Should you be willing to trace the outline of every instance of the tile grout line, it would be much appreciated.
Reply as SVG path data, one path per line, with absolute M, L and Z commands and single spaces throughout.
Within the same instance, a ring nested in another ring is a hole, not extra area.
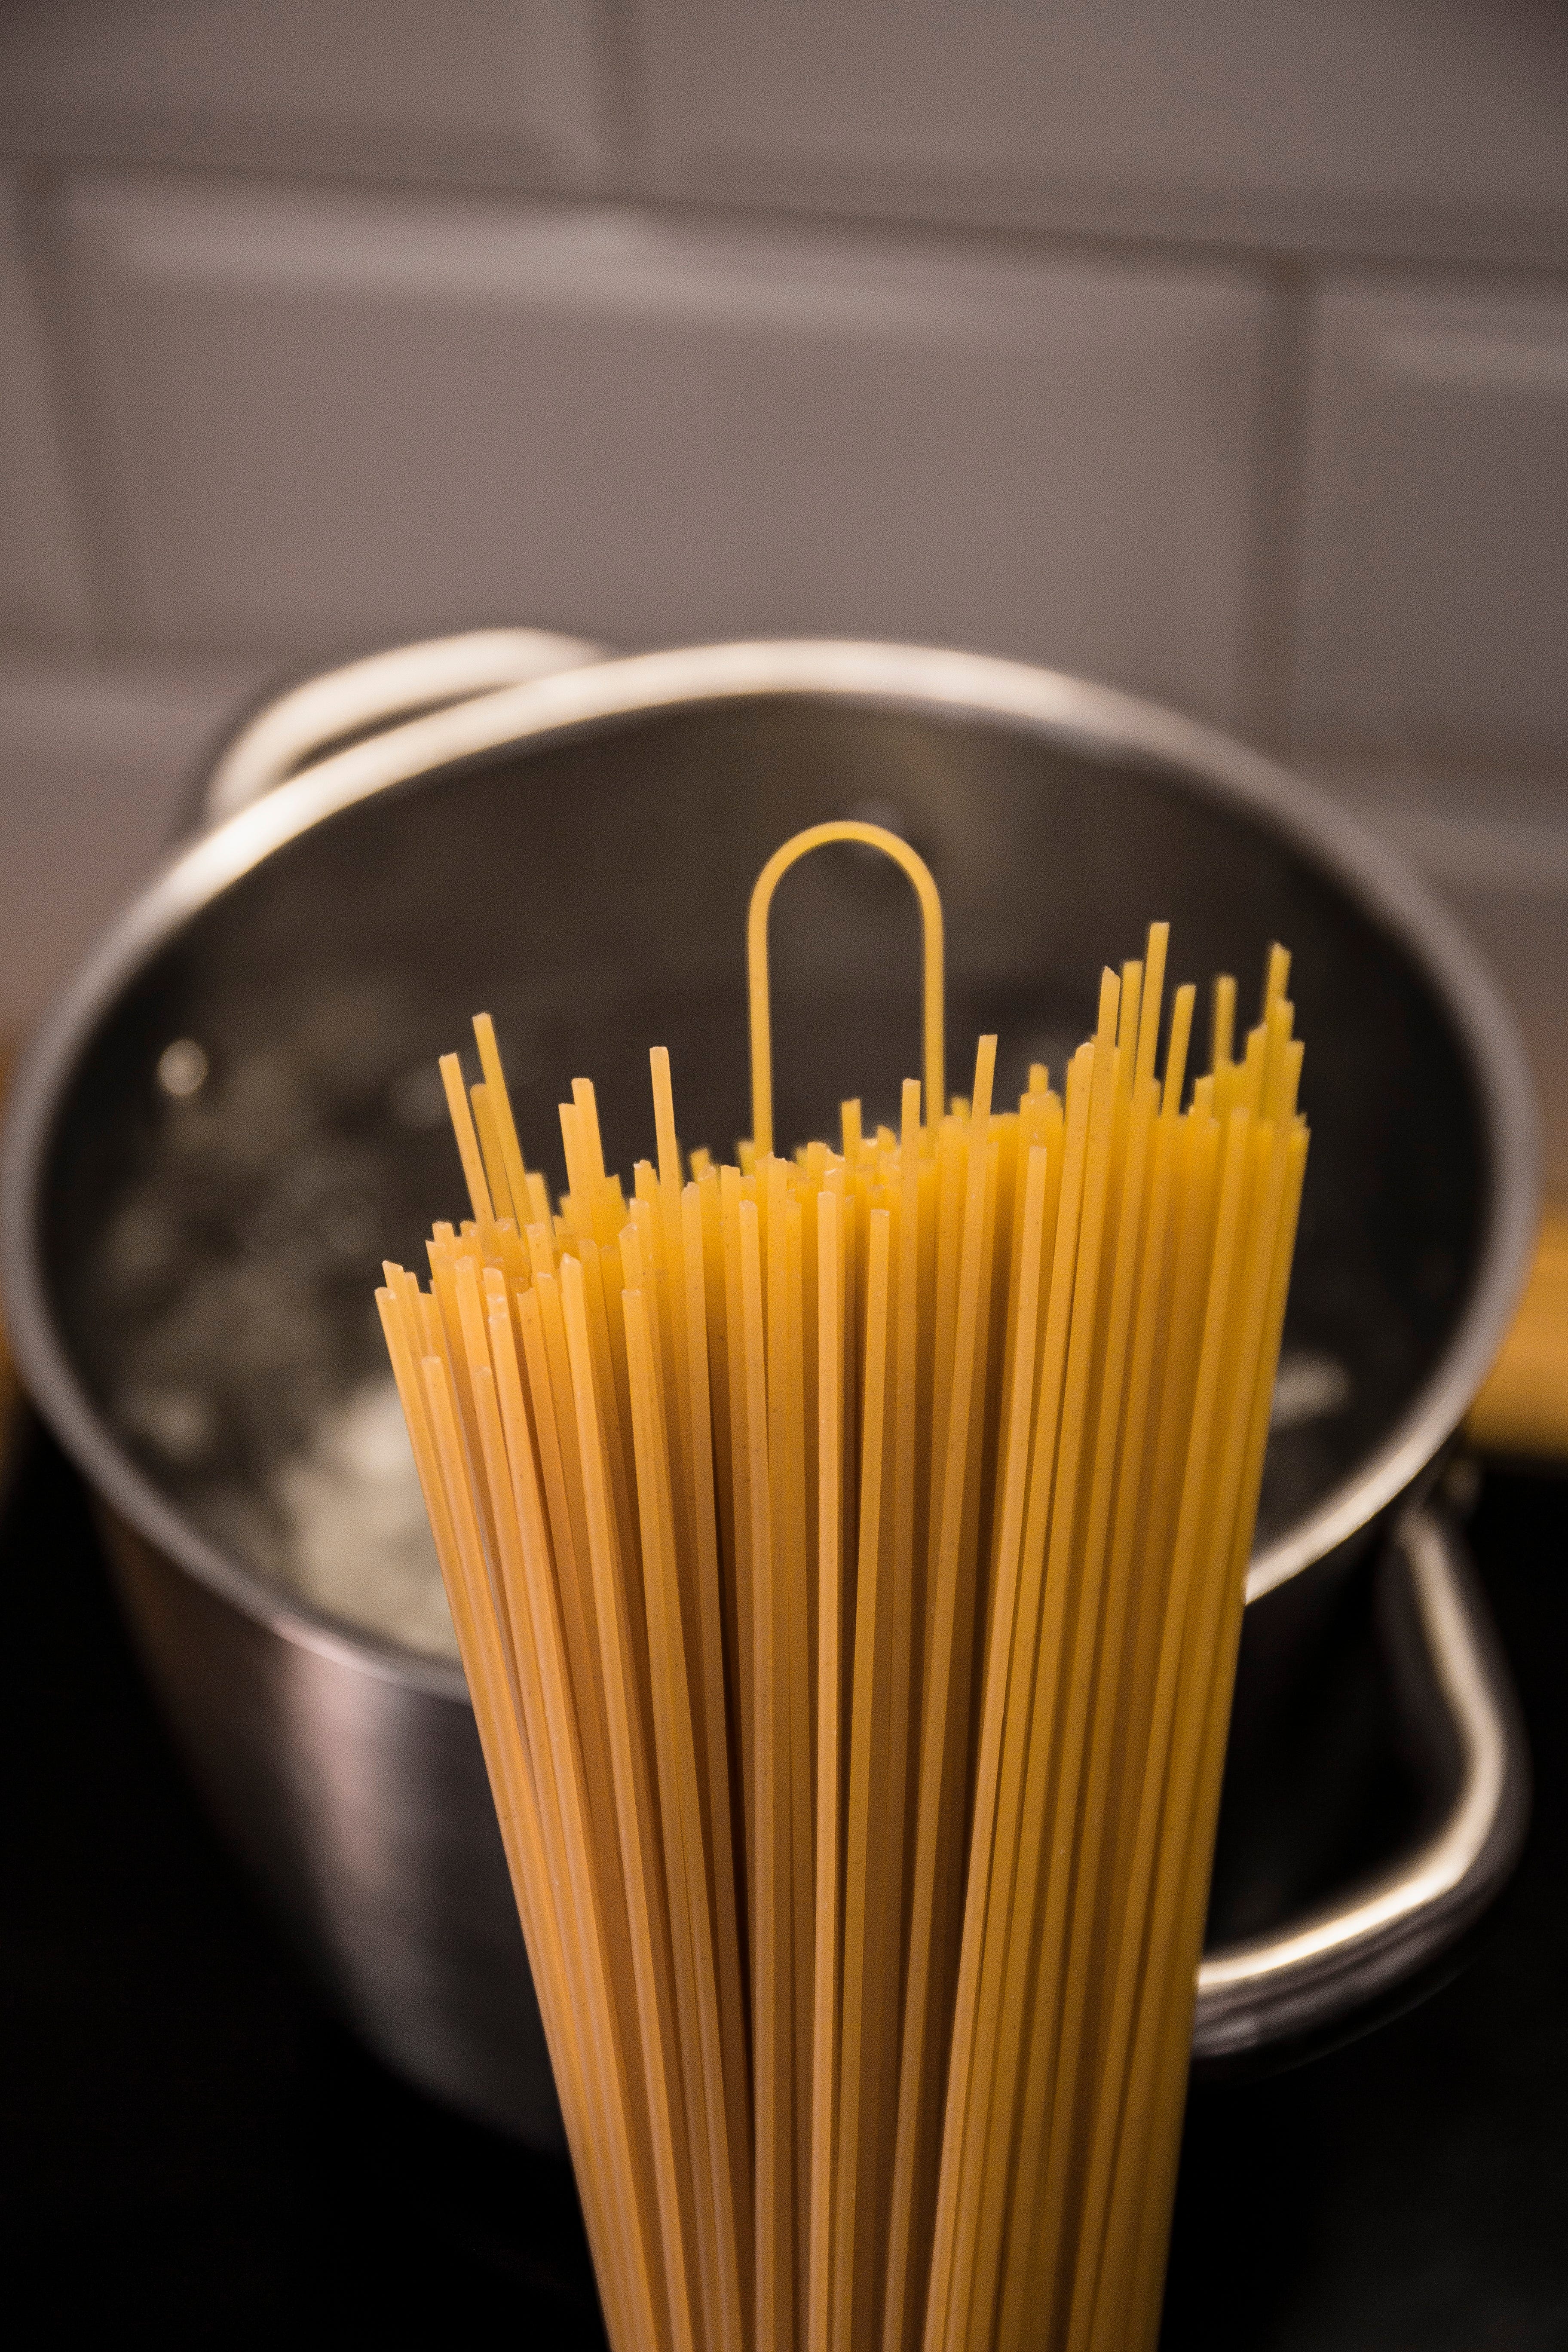
M 620 158 L 597 187 L 528 176 L 443 178 L 432 173 L 339 170 L 300 163 L 272 169 L 250 161 L 149 155 L 128 147 L 33 149 L 0 139 L 0 170 L 44 172 L 65 181 L 96 179 L 233 187 L 258 192 L 421 198 L 441 207 L 486 203 L 518 212 L 635 212 L 659 224 L 860 236 L 870 242 L 1157 263 L 1237 271 L 1316 269 L 1403 282 L 1461 279 L 1568 293 L 1568 261 L 1458 253 L 1391 243 L 1383 247 L 1279 239 L 1163 235 L 1152 231 L 884 211 L 849 205 L 668 193 L 650 184 L 640 63 L 634 36 L 625 29 L 624 0 L 608 0 L 600 68 L 602 100 Z
M 600 0 L 595 12 L 595 74 L 607 171 L 600 199 L 609 204 L 644 205 L 642 188 L 647 177 L 647 115 L 644 65 L 639 41 L 627 0 Z
M 1256 468 L 1245 555 L 1247 603 L 1239 703 L 1248 730 L 1276 755 L 1289 757 L 1296 748 L 1294 718 L 1303 512 L 1305 503 L 1313 271 L 1310 264 L 1276 264 L 1268 274 L 1262 335 Z
M 142 641 L 133 624 L 136 602 L 128 555 L 129 530 L 122 491 L 108 445 L 108 422 L 98 383 L 98 370 L 70 258 L 65 216 L 66 176 L 53 164 L 36 164 L 19 184 L 19 235 L 27 278 L 38 316 L 71 504 L 79 538 L 89 607 L 89 652 L 101 657 L 137 649 Z
M 106 631 L 104 584 L 95 539 L 92 485 L 84 467 L 73 372 L 62 345 L 56 278 L 46 251 L 45 211 L 49 173 L 47 166 L 16 162 L 4 166 L 13 190 L 12 213 L 22 299 L 28 308 L 41 364 L 49 425 L 55 440 L 75 564 L 80 579 L 81 607 L 79 622 L 63 635 L 51 633 L 37 641 L 40 651 L 53 645 L 94 654 L 102 648 Z

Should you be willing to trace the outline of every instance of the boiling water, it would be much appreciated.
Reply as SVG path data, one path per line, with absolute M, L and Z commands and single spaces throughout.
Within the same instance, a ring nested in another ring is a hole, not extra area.
M 397 1392 L 390 1378 L 366 1384 L 321 1418 L 309 1448 L 285 1463 L 273 1476 L 271 1500 L 282 1527 L 289 1581 L 311 1604 L 417 1652 L 456 1657 L 457 1643 Z
M 122 1170 L 119 1199 L 81 1265 L 94 1305 L 82 1328 L 110 1421 L 157 1485 L 219 1549 L 265 1581 L 354 1628 L 418 1654 L 455 1658 L 456 1641 L 373 1299 L 383 1249 L 417 1265 L 433 1203 L 451 1202 L 459 1188 L 433 1055 L 410 1057 L 408 1008 L 357 995 L 349 1005 L 313 994 L 288 1053 L 268 1045 L 226 1055 L 181 1038 L 163 1049 L 149 1089 L 159 1105 L 143 1163 Z M 1343 1465 L 1345 1423 L 1356 1402 L 1342 1354 L 1295 1345 L 1282 1360 L 1259 1523 L 1265 1537 L 1310 1505 Z

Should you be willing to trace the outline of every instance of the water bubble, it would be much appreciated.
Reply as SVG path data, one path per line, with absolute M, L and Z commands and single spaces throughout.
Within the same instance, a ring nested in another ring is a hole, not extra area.
M 208 1055 L 195 1039 L 182 1038 L 171 1042 L 160 1055 L 157 1066 L 158 1083 L 167 1095 L 175 1099 L 185 1099 L 198 1092 L 209 1074 Z
M 443 1125 L 447 1116 L 446 1097 L 437 1066 L 434 1059 L 418 1065 L 402 1073 L 390 1088 L 390 1100 L 395 1116 L 403 1126 L 415 1131 L 426 1131 Z
M 1308 1350 L 1286 1351 L 1279 1362 L 1271 1409 L 1270 1425 L 1275 1431 L 1289 1430 L 1342 1411 L 1351 1401 L 1352 1384 L 1348 1370 L 1342 1361 L 1329 1354 Z

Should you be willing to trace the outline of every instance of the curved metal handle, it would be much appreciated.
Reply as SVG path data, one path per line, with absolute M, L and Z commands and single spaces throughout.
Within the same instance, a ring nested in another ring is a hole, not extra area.
M 1425 1505 L 1410 1513 L 1392 1541 L 1385 1572 L 1405 1579 L 1415 1641 L 1405 1670 L 1418 1673 L 1426 1687 L 1416 1693 L 1437 1724 L 1456 1766 L 1453 1799 L 1442 1822 L 1415 1849 L 1333 1908 L 1324 1908 L 1266 1936 L 1205 1954 L 1199 1968 L 1194 2061 L 1218 2060 L 1311 2032 L 1351 2014 L 1378 1993 L 1411 1974 L 1453 1942 L 1495 1896 L 1519 1854 L 1529 1811 L 1529 1763 L 1513 1696 L 1461 1537 L 1444 1513 Z
M 215 825 L 308 766 L 330 748 L 413 716 L 599 660 L 605 649 L 587 641 L 536 629 L 510 628 L 476 631 L 392 648 L 310 678 L 266 704 L 230 741 L 212 772 L 202 803 L 202 824 Z

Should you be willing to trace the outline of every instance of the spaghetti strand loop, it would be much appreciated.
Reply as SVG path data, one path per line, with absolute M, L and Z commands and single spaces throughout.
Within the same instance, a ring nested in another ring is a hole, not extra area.
M 900 867 L 916 893 L 922 921 L 924 1082 L 927 1120 L 940 1121 L 944 1106 L 944 941 L 942 908 L 935 882 L 926 864 L 906 842 L 884 827 L 852 820 L 839 820 L 807 827 L 780 847 L 764 865 L 753 888 L 748 915 L 747 940 L 753 1149 L 760 1159 L 773 1151 L 773 1074 L 767 923 L 776 886 L 790 867 L 814 850 L 837 843 L 853 843 L 880 851 Z

